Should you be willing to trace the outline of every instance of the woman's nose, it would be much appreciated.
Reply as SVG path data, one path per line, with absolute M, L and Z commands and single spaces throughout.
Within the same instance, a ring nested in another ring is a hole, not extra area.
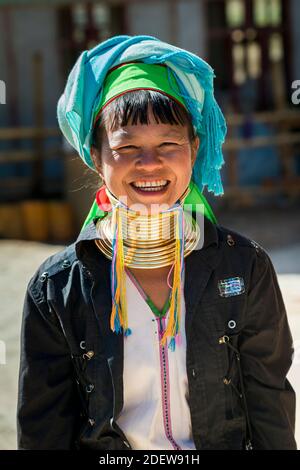
M 148 151 L 142 152 L 138 159 L 136 164 L 137 168 L 147 168 L 149 171 L 162 166 L 162 159 L 159 155 L 155 150 L 151 151 Z

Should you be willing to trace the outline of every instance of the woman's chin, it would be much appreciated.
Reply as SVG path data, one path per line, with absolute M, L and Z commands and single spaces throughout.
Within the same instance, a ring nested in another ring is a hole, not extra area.
M 171 194 L 171 189 L 169 184 L 162 190 L 157 191 L 153 190 L 145 190 L 138 188 L 133 187 L 130 183 L 129 187 L 126 187 L 126 191 L 123 190 L 122 194 L 119 193 L 117 197 L 120 202 L 129 208 L 129 209 L 142 214 L 154 215 L 167 210 L 171 208 L 176 202 L 178 198 L 176 200 Z
M 154 190 L 137 188 L 130 184 L 130 196 L 128 199 L 129 207 L 135 210 L 141 210 L 144 208 L 146 212 L 154 214 L 168 209 L 172 206 L 170 190 L 171 190 L 171 183 L 169 183 L 161 190 Z
M 167 210 L 172 206 L 166 201 L 154 202 L 156 201 L 148 202 L 134 201 L 131 203 L 129 203 L 128 208 L 132 210 L 141 214 L 148 215 L 155 215 Z

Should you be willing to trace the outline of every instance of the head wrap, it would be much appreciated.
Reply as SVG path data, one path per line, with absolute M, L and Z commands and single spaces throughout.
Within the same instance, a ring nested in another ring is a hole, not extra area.
M 200 140 L 200 144 L 196 160 L 194 165 L 192 178 L 202 193 L 205 186 L 216 195 L 220 195 L 224 193 L 220 175 L 220 170 L 224 163 L 222 148 L 226 133 L 226 124 L 225 119 L 215 99 L 213 85 L 214 73 L 212 68 L 202 59 L 193 53 L 161 41 L 155 37 L 142 35 L 132 36 L 121 35 L 112 37 L 89 50 L 83 51 L 77 60 L 69 75 L 64 91 L 58 102 L 57 113 L 59 125 L 65 137 L 77 151 L 85 163 L 96 172 L 90 153 L 94 120 L 99 104 L 102 99 L 105 79 L 110 69 L 118 65 L 134 61 L 143 62 L 147 64 L 165 64 L 173 73 L 177 83 L 179 92 L 191 116 L 193 125 Z
M 141 89 L 145 90 L 154 90 L 167 95 L 182 105 L 186 108 L 185 103 L 180 94 L 177 83 L 171 70 L 166 66 L 162 64 L 150 64 L 131 62 L 126 64 L 122 64 L 112 69 L 108 74 L 104 82 L 103 90 L 99 104 L 95 109 L 95 120 L 97 120 L 105 106 L 116 98 L 129 91 Z

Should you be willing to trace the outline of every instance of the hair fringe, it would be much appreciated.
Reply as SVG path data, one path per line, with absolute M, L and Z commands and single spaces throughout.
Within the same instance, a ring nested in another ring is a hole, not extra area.
M 188 126 L 189 133 L 189 137 L 191 141 L 195 139 L 196 135 L 193 128 L 191 117 L 185 108 L 167 95 L 153 90 L 133 90 L 126 93 L 115 99 L 104 108 L 98 121 L 93 131 L 92 143 L 96 148 L 100 149 L 103 128 L 114 130 L 120 127 L 124 127 L 129 123 L 133 125 L 142 124 L 149 124 L 149 106 L 153 113 L 155 119 L 158 124 L 160 123 L 174 125 Z

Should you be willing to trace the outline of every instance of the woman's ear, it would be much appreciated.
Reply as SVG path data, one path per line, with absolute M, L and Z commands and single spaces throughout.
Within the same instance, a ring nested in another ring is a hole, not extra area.
M 103 172 L 101 162 L 101 156 L 100 152 L 97 148 L 92 145 L 90 149 L 90 154 L 95 167 L 101 179 L 103 180 Z
M 192 148 L 191 157 L 192 167 L 194 166 L 197 156 L 198 151 L 200 144 L 200 140 L 198 136 L 196 136 L 192 143 L 191 148 Z

